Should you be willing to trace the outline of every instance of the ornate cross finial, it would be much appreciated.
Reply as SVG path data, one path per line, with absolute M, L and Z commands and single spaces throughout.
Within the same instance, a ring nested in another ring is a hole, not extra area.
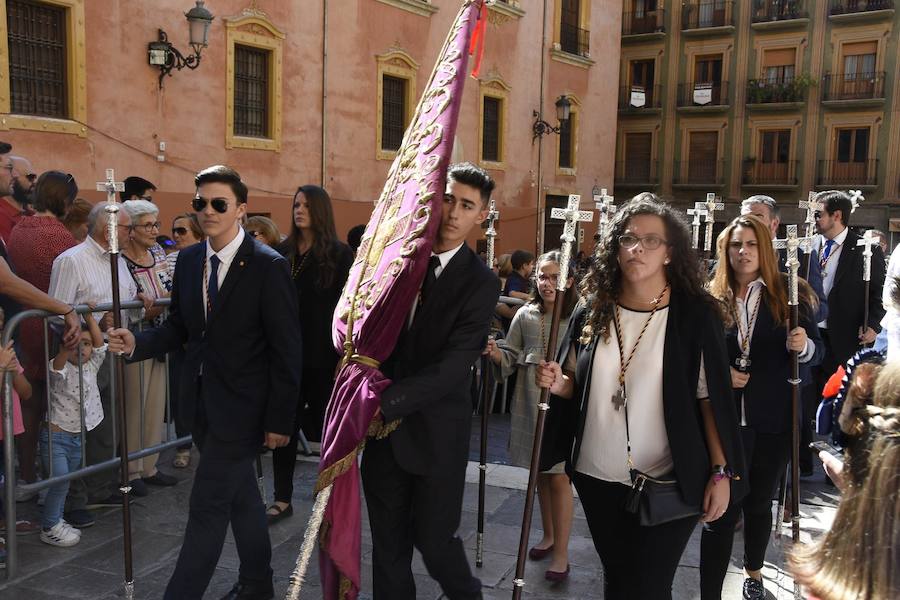
M 860 203 L 865 200 L 861 190 L 848 190 L 852 207 L 850 212 L 853 213 L 859 207 Z
M 616 207 L 614 203 L 614 197 L 608 194 L 606 188 L 602 188 L 600 194 L 593 196 L 595 207 L 599 214 L 599 231 L 601 238 L 605 238 L 608 231 L 609 222 L 612 214 L 616 211 Z
M 579 210 L 580 195 L 569 195 L 568 203 L 566 208 L 553 208 L 551 212 L 551 219 L 565 220 L 563 232 L 560 238 L 561 242 L 561 250 L 560 271 L 557 286 L 558 291 L 565 291 L 568 278 L 569 263 L 571 258 L 572 244 L 576 241 L 575 232 L 578 222 L 590 222 L 593 218 L 593 212 Z
M 114 169 L 106 169 L 106 180 L 102 182 L 97 182 L 96 187 L 97 191 L 107 192 L 107 203 L 114 203 L 117 201 L 116 192 L 120 192 L 124 191 L 124 183 L 115 181 L 115 176 Z
M 787 237 L 783 239 L 773 239 L 773 247 L 776 249 L 786 248 L 786 266 L 789 271 L 789 304 L 793 306 L 798 304 L 798 271 L 800 265 L 798 255 L 798 250 L 802 250 L 805 253 L 811 253 L 813 246 L 813 237 L 806 237 L 800 238 L 797 234 L 797 225 L 787 225 L 786 228 Z
M 486 260 L 488 268 L 492 269 L 494 261 L 494 239 L 498 233 L 495 228 L 495 224 L 499 219 L 500 214 L 496 207 L 495 200 L 491 199 L 490 201 L 488 214 L 486 219 L 488 224 L 485 234 L 487 244 L 486 255 Z
M 706 209 L 705 219 L 706 227 L 704 243 L 704 251 L 711 252 L 713 226 L 715 221 L 715 217 L 714 213 L 719 210 L 724 210 L 724 205 L 716 195 L 715 193 L 707 193 L 705 202 L 699 202 L 695 203 L 695 209 Z
M 824 205 L 817 200 L 818 193 L 814 191 L 809 191 L 807 200 L 801 200 L 799 203 L 799 208 L 806 210 L 806 216 L 805 220 L 806 228 L 806 236 L 809 237 L 813 235 L 815 231 L 815 213 L 824 210 Z
M 687 209 L 687 214 L 693 216 L 691 224 L 692 230 L 692 246 L 695 250 L 698 249 L 699 243 L 699 230 L 701 223 L 701 217 L 706 218 L 708 214 L 706 208 L 698 208 L 696 207 L 691 209 Z
M 872 229 L 865 231 L 864 235 L 857 242 L 856 246 L 864 246 L 863 255 L 863 281 L 867 282 L 871 280 L 871 265 L 873 253 L 872 252 L 872 246 L 879 244 L 879 240 Z

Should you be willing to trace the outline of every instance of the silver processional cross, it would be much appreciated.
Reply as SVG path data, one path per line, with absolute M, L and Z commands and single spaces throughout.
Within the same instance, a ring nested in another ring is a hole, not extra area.
M 704 251 L 711 252 L 713 228 L 715 220 L 714 213 L 725 208 L 723 203 L 718 198 L 715 193 L 707 193 L 705 202 L 699 202 L 695 203 L 695 209 L 705 209 L 707 214 L 704 214 L 706 226 L 704 244 Z
M 786 230 L 787 236 L 783 239 L 773 239 L 773 247 L 776 249 L 786 249 L 786 267 L 788 268 L 789 280 L 789 305 L 794 306 L 799 304 L 798 295 L 798 273 L 800 264 L 798 256 L 798 249 L 808 254 L 812 251 L 814 238 L 809 236 L 805 237 L 798 237 L 797 232 L 797 225 L 787 225 Z
M 567 208 L 553 208 L 551 212 L 551 219 L 565 220 L 563 232 L 560 238 L 561 242 L 561 254 L 559 278 L 557 284 L 557 291 L 565 292 L 568 276 L 569 264 L 572 252 L 572 246 L 576 239 L 575 232 L 579 222 L 591 222 L 593 217 L 592 211 L 579 210 L 580 195 L 569 195 Z
M 115 181 L 115 174 L 114 169 L 106 169 L 106 180 L 102 182 L 97 182 L 96 187 L 97 191 L 106 192 L 108 203 L 116 203 L 116 192 L 124 192 L 124 183 Z
M 614 203 L 614 197 L 608 194 L 606 188 L 602 188 L 600 194 L 593 196 L 595 207 L 599 214 L 598 233 L 600 234 L 601 240 L 605 238 L 607 234 L 611 217 L 617 208 Z
M 824 205 L 817 200 L 818 193 L 814 191 L 810 191 L 808 194 L 808 199 L 799 202 L 799 208 L 806 210 L 806 216 L 805 220 L 806 228 L 805 236 L 810 237 L 815 234 L 816 213 L 824 210 Z
M 687 214 L 693 217 L 691 224 L 692 232 L 692 247 L 697 251 L 699 244 L 699 230 L 701 223 L 701 217 L 706 217 L 708 213 L 705 208 L 698 208 L 696 207 L 691 209 L 687 209 Z
M 488 227 L 485 233 L 486 243 L 486 261 L 489 269 L 493 269 L 495 244 L 494 243 L 497 232 L 495 228 L 495 224 L 499 219 L 500 214 L 496 207 L 494 199 L 491 199 L 487 218 Z

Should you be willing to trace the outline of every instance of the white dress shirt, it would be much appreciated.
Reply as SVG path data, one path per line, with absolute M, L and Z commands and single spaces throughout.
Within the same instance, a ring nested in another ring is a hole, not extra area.
M 88 302 L 105 303 L 112 303 L 112 282 L 109 257 L 110 253 L 89 236 L 81 243 L 61 253 L 53 262 L 48 295 L 68 304 L 83 304 Z M 120 257 L 118 264 L 119 294 L 122 301 L 133 300 L 137 295 L 137 288 L 124 260 Z M 122 311 L 123 327 L 128 327 L 129 320 L 140 320 L 141 309 Z M 97 312 L 92 314 L 99 323 L 102 313 Z
M 217 272 L 217 288 L 221 290 L 229 269 L 239 248 L 243 242 L 245 235 L 243 230 L 239 225 L 237 234 L 230 242 L 217 252 L 212 249 L 208 238 L 206 242 L 206 263 L 204 271 L 203 291 L 203 306 L 205 315 L 208 302 L 207 296 L 208 292 L 208 278 L 212 271 L 212 266 L 209 259 L 215 254 L 220 260 Z
M 439 254 L 432 252 L 430 256 L 437 256 L 440 264 L 434 268 L 435 279 L 437 279 L 452 259 L 462 247 L 464 243 L 452 249 Z M 408 322 L 408 325 L 411 326 L 419 303 L 418 298 L 413 304 Z

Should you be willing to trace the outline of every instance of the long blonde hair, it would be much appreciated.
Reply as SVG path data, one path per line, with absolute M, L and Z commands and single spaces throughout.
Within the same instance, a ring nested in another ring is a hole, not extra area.
M 843 421 L 841 428 L 859 432 L 859 436 L 848 450 L 845 465 L 848 477 L 848 483 L 831 528 L 819 541 L 796 549 L 790 559 L 796 580 L 821 600 L 877 600 L 900 597 L 900 363 L 891 363 L 883 367 L 872 366 L 856 375 L 846 402 L 852 402 L 852 423 Z
M 728 248 L 734 230 L 739 227 L 751 229 L 756 237 L 758 250 L 760 275 L 764 282 L 764 298 L 776 324 L 783 324 L 789 317 L 786 276 L 779 271 L 778 258 L 770 241 L 769 230 L 762 221 L 750 214 L 736 217 L 719 235 L 716 242 L 718 261 L 715 273 L 710 284 L 710 293 L 724 304 L 726 313 L 725 322 L 731 326 L 736 309 L 735 302 L 735 291 L 738 286 L 736 278 L 728 256 Z M 799 283 L 799 293 L 802 303 L 814 311 L 818 303 L 816 295 L 806 282 L 801 279 Z

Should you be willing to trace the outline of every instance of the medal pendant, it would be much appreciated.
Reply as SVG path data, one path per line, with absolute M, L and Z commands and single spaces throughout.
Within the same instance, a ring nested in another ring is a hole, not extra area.
M 623 386 L 622 388 L 621 386 L 613 396 L 611 400 L 613 404 L 616 411 L 626 404 L 627 400 Z
M 749 372 L 751 364 L 751 361 L 748 356 L 744 355 L 740 355 L 735 361 L 735 368 L 739 371 L 743 373 Z

